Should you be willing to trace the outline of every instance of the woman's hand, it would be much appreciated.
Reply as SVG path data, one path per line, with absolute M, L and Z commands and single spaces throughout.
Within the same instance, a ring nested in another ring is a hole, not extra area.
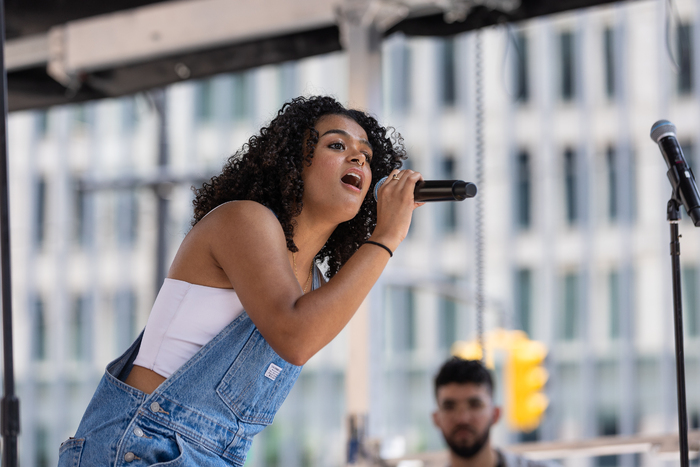
M 377 224 L 371 238 L 385 245 L 394 251 L 407 235 L 414 209 L 425 203 L 418 203 L 414 201 L 414 192 L 415 186 L 422 178 L 421 174 L 412 170 L 394 170 L 378 190 L 377 195 Z

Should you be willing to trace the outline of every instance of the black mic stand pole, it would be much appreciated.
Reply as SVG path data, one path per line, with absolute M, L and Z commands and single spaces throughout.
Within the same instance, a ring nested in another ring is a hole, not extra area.
M 19 411 L 19 399 L 15 396 L 12 333 L 12 307 L 11 296 L 9 206 L 7 142 L 7 73 L 4 60 L 5 30 L 4 0 L 0 0 L 0 66 L 3 70 L 0 74 L 0 110 L 1 114 L 0 129 L 0 264 L 2 304 L 2 323 L 4 383 L 4 394 L 2 399 L 0 419 L 3 444 L 2 467 L 16 467 L 18 460 L 17 442 L 20 422 Z
M 670 250 L 672 262 L 673 292 L 674 314 L 675 350 L 677 385 L 678 417 L 679 431 L 679 444 L 681 467 L 689 467 L 688 438 L 688 428 L 685 387 L 684 350 L 683 335 L 682 312 L 680 253 L 680 245 L 678 229 L 678 224 L 680 217 L 680 209 L 681 203 L 678 190 L 675 190 L 667 205 L 667 219 L 670 224 L 670 231 L 671 237 Z

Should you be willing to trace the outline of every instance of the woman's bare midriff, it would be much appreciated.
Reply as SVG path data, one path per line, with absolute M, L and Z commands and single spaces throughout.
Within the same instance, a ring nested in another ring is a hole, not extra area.
M 151 370 L 137 365 L 134 365 L 130 373 L 125 382 L 127 384 L 147 394 L 150 394 L 157 389 L 160 384 L 166 380 L 166 378 Z

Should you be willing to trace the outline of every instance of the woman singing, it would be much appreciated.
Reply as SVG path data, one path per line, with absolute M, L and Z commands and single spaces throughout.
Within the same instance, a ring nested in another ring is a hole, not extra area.
M 270 423 L 296 380 L 302 365 L 335 337 L 350 320 L 407 233 L 414 208 L 413 189 L 421 174 L 408 170 L 398 171 L 405 154 L 400 136 L 394 138 L 372 117 L 358 110 L 348 110 L 330 97 L 297 98 L 284 105 L 278 115 L 225 164 L 223 171 L 195 192 L 193 227 L 182 242 L 153 307 L 143 334 L 120 358 L 109 364 L 74 437 L 61 444 L 59 466 L 242 466 L 254 435 Z M 386 175 L 390 179 L 380 187 L 377 203 L 372 195 L 375 182 Z M 322 278 L 318 265 L 325 264 L 327 281 Z

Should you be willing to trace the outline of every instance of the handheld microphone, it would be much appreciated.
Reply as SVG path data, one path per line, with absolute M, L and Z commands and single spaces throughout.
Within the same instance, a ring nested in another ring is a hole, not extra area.
M 692 169 L 688 166 L 676 137 L 676 127 L 670 122 L 666 120 L 659 120 L 652 126 L 650 135 L 652 140 L 657 143 L 669 169 L 667 173 L 668 178 L 673 188 L 674 196 L 678 193 L 683 204 L 694 225 L 700 227 L 700 196 Z
M 446 201 L 461 201 L 475 196 L 477 192 L 477 188 L 475 184 L 459 180 L 424 180 L 417 183 L 414 190 L 414 201 L 419 202 Z M 374 197 L 377 201 L 378 189 L 383 183 L 387 181 L 388 177 L 384 177 L 376 183 L 374 190 Z

